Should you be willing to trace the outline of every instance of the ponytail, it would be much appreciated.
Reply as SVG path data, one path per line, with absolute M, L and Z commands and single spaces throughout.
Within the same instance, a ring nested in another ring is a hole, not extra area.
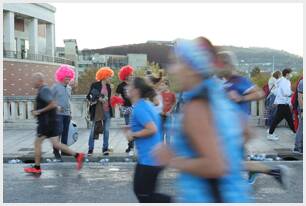
M 151 98 L 157 95 L 156 94 L 156 93 L 154 89 L 147 83 L 146 82 L 143 78 L 137 77 L 133 80 L 133 82 L 134 88 L 139 90 L 140 92 L 140 97 L 143 98 Z

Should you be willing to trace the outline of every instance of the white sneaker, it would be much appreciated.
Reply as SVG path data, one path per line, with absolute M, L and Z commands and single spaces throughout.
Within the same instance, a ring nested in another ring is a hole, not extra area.
M 135 155 L 134 150 L 129 150 L 131 151 L 127 154 L 130 156 L 134 156 Z
M 280 139 L 274 134 L 268 134 L 267 137 L 268 141 L 269 140 L 275 141 Z

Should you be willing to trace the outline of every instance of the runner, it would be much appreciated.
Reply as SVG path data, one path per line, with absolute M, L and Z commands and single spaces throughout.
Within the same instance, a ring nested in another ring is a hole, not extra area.
M 133 108 L 131 116 L 131 121 L 130 123 L 131 129 L 125 131 L 128 141 L 135 141 L 137 152 L 137 163 L 134 176 L 134 192 L 139 202 L 144 203 L 167 203 L 171 201 L 171 197 L 156 192 L 157 182 L 158 177 L 163 168 L 157 163 L 152 154 L 152 150 L 157 144 L 162 142 L 161 131 L 161 120 L 153 105 L 146 100 L 155 90 L 147 84 L 144 79 L 137 77 L 129 85 L 128 90 L 128 94 L 133 104 Z
M 183 97 L 184 103 L 181 113 L 175 115 L 176 123 L 174 128 L 175 134 L 173 140 L 173 149 L 164 144 L 159 145 L 156 149 L 154 153 L 158 160 L 163 165 L 167 165 L 180 171 L 177 182 L 178 202 L 216 202 L 250 202 L 249 187 L 246 183 L 241 174 L 241 170 L 243 170 L 243 161 L 241 148 L 243 144 L 242 130 L 237 114 L 238 110 L 237 106 L 227 99 L 221 84 L 216 79 L 212 77 L 214 72 L 214 63 L 216 60 L 216 49 L 206 38 L 202 37 L 193 40 L 179 40 L 175 46 L 175 53 L 176 57 L 173 64 L 169 69 L 169 74 L 175 78 L 181 89 L 184 93 Z
M 242 125 L 244 129 L 245 145 L 254 134 L 250 134 L 252 130 L 250 124 L 250 102 L 262 99 L 265 95 L 263 91 L 255 85 L 248 79 L 245 77 L 240 76 L 236 74 L 235 56 L 232 52 L 224 51 L 217 54 L 223 68 L 223 72 L 219 72 L 219 77 L 226 79 L 225 88 L 228 93 L 230 98 L 239 105 Z M 285 189 L 288 183 L 288 168 L 283 165 L 280 165 L 272 168 L 260 163 L 254 162 L 245 162 L 245 166 L 247 171 L 249 171 L 249 175 L 248 180 L 250 184 L 254 184 L 258 173 L 270 175 L 276 179 Z
M 35 140 L 34 149 L 35 147 L 35 163 L 34 167 L 24 168 L 24 171 L 28 173 L 35 173 L 40 174 L 42 171 L 40 166 L 41 158 L 41 145 L 45 139 L 49 139 L 54 147 L 70 155 L 75 157 L 77 162 L 77 169 L 79 170 L 83 167 L 84 155 L 83 153 L 77 153 L 73 151 L 59 141 L 59 135 L 60 133 L 58 125 L 58 121 L 56 117 L 56 110 L 57 106 L 53 98 L 51 91 L 48 86 L 44 84 L 44 75 L 41 73 L 36 73 L 32 75 L 33 83 L 34 88 L 38 89 L 38 93 L 36 99 L 36 109 L 32 113 L 37 119 L 38 124 L 37 131 L 37 137 Z

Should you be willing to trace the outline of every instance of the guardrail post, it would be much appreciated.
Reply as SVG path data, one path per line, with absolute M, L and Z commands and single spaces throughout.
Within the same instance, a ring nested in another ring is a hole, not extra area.
M 12 101 L 10 102 L 11 110 L 11 118 L 12 120 L 16 120 L 17 118 L 17 106 L 16 102 Z
M 3 110 L 4 116 L 3 117 L 3 121 L 9 120 L 9 105 L 7 101 L 4 101 L 3 104 Z
M 20 114 L 19 119 L 21 120 L 25 120 L 26 118 L 26 102 L 22 101 L 20 101 L 19 104 L 19 110 Z
M 27 102 L 27 115 L 28 119 L 31 119 L 29 120 L 34 119 L 34 116 L 32 114 L 32 110 L 34 110 L 34 105 L 32 101 L 30 100 L 28 101 Z
M 115 108 L 115 115 L 114 115 L 116 119 L 119 119 L 120 117 L 120 108 L 119 110 L 120 106 L 118 105 L 116 105 Z

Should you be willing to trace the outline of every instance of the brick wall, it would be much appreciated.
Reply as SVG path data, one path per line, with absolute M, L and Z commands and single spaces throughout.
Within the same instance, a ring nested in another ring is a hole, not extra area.
M 45 81 L 50 87 L 55 82 L 54 77 L 55 72 L 59 65 L 52 64 L 48 64 L 30 63 L 26 62 L 8 61 L 4 60 L 3 65 L 3 96 L 27 96 L 36 95 L 37 91 L 33 88 L 32 84 L 31 79 L 32 74 L 36 72 L 42 72 L 45 76 Z

